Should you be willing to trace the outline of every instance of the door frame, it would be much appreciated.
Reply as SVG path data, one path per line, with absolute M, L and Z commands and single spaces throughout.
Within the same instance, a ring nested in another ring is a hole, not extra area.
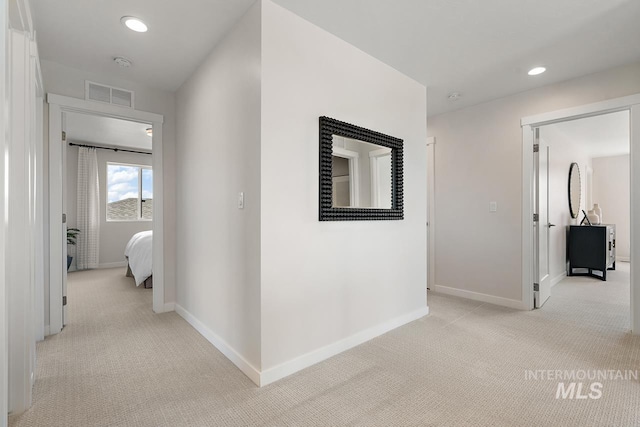
M 6 197 L 5 162 L 1 160 L 0 165 L 0 272 L 0 305 L 2 309 L 0 315 L 0 427 L 6 427 L 8 410 L 8 337 L 9 333 L 8 329 L 7 290 L 5 271 L 5 252 L 7 227 L 6 204 Z M 9 52 L 7 48 L 8 16 L 8 3 L 3 1 L 0 5 L 0 69 L 3 73 L 0 79 L 0 122 L 0 153 L 6 153 L 9 142 L 7 135 L 10 126 L 4 118 L 8 116 L 9 91 L 8 78 L 8 56 Z
M 534 231 L 533 216 L 533 146 L 535 129 L 541 126 L 621 111 L 629 111 L 630 117 L 630 137 L 631 235 L 631 275 L 630 298 L 631 320 L 630 328 L 633 334 L 640 334 L 640 276 L 636 269 L 640 264 L 640 245 L 640 168 L 632 167 L 640 161 L 640 94 L 627 96 L 608 100 L 549 112 L 521 118 L 522 136 L 522 249 L 522 295 L 524 308 L 533 309 L 533 235 Z
M 427 288 L 431 290 L 435 290 L 435 265 L 435 226 L 436 222 L 435 213 L 435 159 L 436 137 L 428 137 L 427 140 L 427 278 Z
M 153 300 L 153 311 L 159 313 L 171 310 L 165 303 L 164 262 L 164 247 L 163 162 L 162 125 L 165 119 L 162 115 L 109 104 L 105 104 L 49 93 L 46 98 L 49 105 L 49 192 L 50 208 L 49 212 L 50 234 L 49 256 L 50 260 L 50 323 L 49 334 L 59 333 L 63 327 L 62 284 L 63 269 L 66 269 L 66 259 L 62 258 L 64 236 L 62 234 L 62 227 L 53 226 L 61 222 L 63 211 L 63 200 L 62 185 L 63 179 L 62 160 L 62 125 L 63 113 L 72 112 L 128 120 L 148 124 L 153 127 L 152 144 L 153 148 L 152 165 L 153 169 L 154 201 L 154 208 L 153 231 L 153 258 L 152 269 L 154 273 Z
M 333 155 L 339 157 L 347 159 L 349 162 L 350 194 L 350 199 L 351 207 L 359 207 L 360 199 L 359 190 L 360 184 L 359 161 L 359 153 L 357 152 L 338 147 L 333 147 Z
M 381 148 L 383 149 L 374 150 L 369 152 L 370 184 L 371 182 L 370 194 L 371 206 L 379 206 L 380 199 L 379 188 L 380 182 L 379 178 L 378 165 L 378 160 L 382 157 L 387 156 L 391 157 L 391 148 Z

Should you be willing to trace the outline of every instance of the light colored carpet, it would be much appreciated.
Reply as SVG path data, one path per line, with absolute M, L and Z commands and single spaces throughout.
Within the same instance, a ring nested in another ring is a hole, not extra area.
M 640 383 L 636 381 L 605 381 L 601 400 L 556 400 L 557 381 L 525 379 L 525 370 L 544 369 L 640 369 L 640 339 L 627 333 L 629 318 L 629 265 L 623 263 L 607 282 L 572 277 L 554 287 L 552 297 L 540 311 L 524 312 L 432 293 L 428 296 L 432 314 L 262 389 L 258 388 L 175 313 L 156 315 L 151 312 L 151 291 L 134 287 L 121 269 L 73 273 L 69 279 L 69 324 L 61 333 L 38 344 L 38 364 L 33 407 L 26 413 L 9 421 L 11 426 L 371 426 L 640 426 Z

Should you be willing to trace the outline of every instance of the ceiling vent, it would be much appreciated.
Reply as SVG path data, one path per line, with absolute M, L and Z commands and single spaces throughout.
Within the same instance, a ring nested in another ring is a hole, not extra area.
M 134 108 L 134 92 L 114 87 L 104 85 L 88 81 L 85 81 L 85 99 L 93 101 L 121 106 L 125 107 Z

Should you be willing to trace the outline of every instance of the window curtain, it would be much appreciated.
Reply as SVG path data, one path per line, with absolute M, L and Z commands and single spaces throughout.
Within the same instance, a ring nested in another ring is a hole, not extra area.
M 98 268 L 99 264 L 99 248 L 100 214 L 99 180 L 96 148 L 79 147 L 78 160 L 77 199 L 77 227 L 80 231 L 77 240 L 77 268 L 81 270 L 85 269 Z

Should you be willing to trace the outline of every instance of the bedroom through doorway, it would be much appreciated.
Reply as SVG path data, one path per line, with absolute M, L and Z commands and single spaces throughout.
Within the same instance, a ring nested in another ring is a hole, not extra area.
M 628 297 L 622 296 L 620 301 L 629 302 L 629 315 L 622 317 L 624 330 L 637 334 L 640 329 L 640 308 L 637 282 L 634 277 L 638 251 L 634 244 L 638 239 L 636 223 L 638 204 L 637 183 L 639 176 L 632 167 L 640 138 L 638 131 L 640 118 L 638 111 L 640 104 L 640 95 L 632 95 L 589 104 L 521 118 L 523 148 L 522 152 L 523 168 L 522 172 L 523 194 L 522 202 L 523 222 L 522 247 L 523 295 L 525 306 L 534 308 L 535 292 L 538 291 L 541 304 L 551 293 L 550 280 L 545 276 L 546 283 L 539 279 L 543 277 L 540 264 L 534 262 L 535 256 L 540 256 L 543 246 L 533 244 L 536 227 L 534 223 L 539 221 L 548 231 L 551 223 L 542 220 L 540 213 L 535 211 L 534 196 L 537 192 L 534 185 L 536 180 L 534 163 L 534 153 L 549 152 L 543 149 L 543 145 L 535 146 L 536 140 L 541 141 L 538 130 L 544 126 L 573 121 L 572 126 L 582 119 L 611 119 L 615 116 L 623 120 L 622 130 L 629 136 L 622 146 L 629 146 L 628 152 L 618 153 L 620 156 L 613 156 L 609 152 L 602 171 L 608 176 L 607 169 L 614 160 L 621 160 L 625 167 L 629 165 L 628 174 L 624 180 L 628 180 L 629 190 L 618 188 L 612 189 L 612 183 L 605 185 L 605 199 L 608 207 L 603 209 L 599 205 L 606 202 L 596 199 L 595 165 L 593 161 L 582 168 L 580 181 L 577 177 L 580 160 L 573 161 L 568 171 L 569 179 L 564 182 L 571 194 L 582 192 L 583 183 L 589 185 L 591 201 L 585 200 L 587 207 L 582 202 L 583 198 L 571 197 L 567 202 L 572 213 L 581 213 L 572 219 L 582 222 L 582 218 L 586 216 L 590 218 L 586 226 L 572 223 L 579 232 L 590 230 L 595 234 L 599 231 L 607 238 L 601 243 L 593 245 L 601 253 L 603 248 L 606 265 L 593 266 L 590 260 L 578 259 L 576 252 L 566 254 L 568 263 L 567 268 L 575 273 L 584 273 L 597 282 L 604 282 L 606 272 L 608 282 L 611 273 L 627 273 L 629 277 L 624 283 L 628 283 Z M 629 269 L 625 272 L 616 261 L 626 261 L 617 257 L 623 257 L 621 243 L 618 239 L 616 230 L 619 226 L 610 222 L 621 222 L 611 215 L 629 210 L 629 231 L 624 233 L 629 235 Z M 571 245 L 576 250 L 587 248 L 586 244 L 571 244 L 571 236 L 567 236 L 569 243 L 566 249 L 570 250 Z M 629 208 L 619 206 L 619 203 L 627 199 L 624 193 L 629 196 Z M 587 252 L 600 263 L 601 259 L 595 250 Z M 614 191 L 618 194 L 612 203 L 608 197 Z M 622 166 L 615 166 L 617 174 L 624 171 Z M 607 310 L 615 315 L 621 310 Z M 597 224 L 603 216 L 605 224 Z M 598 301 L 595 305 L 599 307 L 604 304 Z M 601 130 L 611 133 L 606 127 Z M 591 212 L 596 213 L 591 221 Z M 605 301 L 610 296 L 604 293 Z M 622 159 L 613 159 L 613 157 L 622 157 Z M 593 203 L 593 207 L 587 205 Z
M 134 109 L 132 92 L 129 105 L 122 104 L 121 97 L 114 102 L 90 100 L 88 91 L 86 99 L 47 93 L 48 117 L 45 150 L 49 168 L 45 175 L 45 204 L 48 208 L 48 219 L 46 223 L 45 270 L 49 273 L 36 306 L 42 304 L 44 311 L 41 327 L 44 331 L 45 340 L 36 345 L 35 358 L 46 357 L 48 337 L 52 336 L 73 354 L 95 349 L 92 360 L 102 357 L 104 346 L 120 345 L 128 349 L 134 349 L 141 326 L 154 326 L 157 322 L 157 313 L 173 310 L 170 304 L 165 303 L 164 288 L 163 127 L 164 115 Z M 127 277 L 126 246 L 137 232 L 149 232 L 154 237 L 146 256 L 151 262 L 152 288 L 144 288 L 145 277 Z M 110 334 L 103 328 L 113 324 L 122 334 Z M 144 226 L 144 231 L 125 227 L 129 222 Z M 106 88 L 114 97 L 122 92 L 114 88 Z M 68 358 L 69 369 L 75 369 L 75 358 Z M 118 229 L 99 227 L 103 224 L 120 225 Z M 126 199 L 135 199 L 135 207 L 127 211 L 127 207 L 132 201 Z M 93 244 L 82 248 L 81 238 Z M 38 380 L 43 373 L 36 369 L 34 380 Z M 67 234 L 67 228 L 79 230 L 74 234 Z M 80 207 L 78 202 L 83 196 L 86 200 Z M 118 166 L 135 167 L 139 169 L 123 169 Z M 125 332 L 122 321 L 131 329 Z M 137 173 L 137 181 L 133 177 L 133 172 Z M 75 258 L 68 261 L 67 254 Z
M 66 215 L 68 286 L 63 294 L 71 312 L 93 305 L 93 298 L 103 302 L 111 300 L 113 305 L 130 306 L 133 301 L 151 312 L 153 301 L 152 249 L 154 210 L 152 124 L 77 112 L 62 112 L 64 161 L 63 208 Z M 63 323 L 67 324 L 76 317 L 65 309 Z M 128 294 L 119 302 L 118 294 Z
M 534 294 L 536 307 L 550 312 L 555 311 L 578 319 L 579 311 L 588 312 L 595 323 L 598 318 L 611 329 L 626 330 L 630 324 L 631 221 L 630 164 L 630 112 L 623 110 L 544 125 L 538 128 L 538 161 L 534 169 L 538 171 L 539 216 L 534 228 L 539 245 L 539 292 Z

